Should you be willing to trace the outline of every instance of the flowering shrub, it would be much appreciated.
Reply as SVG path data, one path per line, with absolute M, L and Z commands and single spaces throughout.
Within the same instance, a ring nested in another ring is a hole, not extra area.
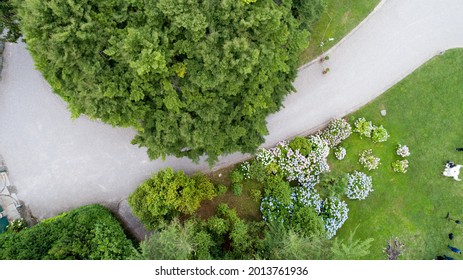
M 263 220 L 267 222 L 275 221 L 282 222 L 289 220 L 289 212 L 293 204 L 287 205 L 283 203 L 277 198 L 273 196 L 266 196 L 261 200 L 260 211 L 261 211 Z
M 354 123 L 354 132 L 356 132 L 360 134 L 360 137 L 364 136 L 370 138 L 371 136 L 372 131 L 374 127 L 371 122 L 372 121 L 366 121 L 366 119 L 364 118 L 358 118 Z
M 374 143 L 383 142 L 387 141 L 387 140 L 389 137 L 389 135 L 386 129 L 382 126 L 382 125 L 378 127 L 374 127 L 372 133 L 372 139 Z
M 392 167 L 394 172 L 406 173 L 408 168 L 408 160 L 404 159 L 405 160 L 398 160 L 392 163 Z
M 380 163 L 380 158 L 374 156 L 371 149 L 367 150 L 366 150 L 359 154 L 359 162 L 361 165 L 369 170 L 377 169 Z
M 244 178 L 246 179 L 250 179 L 250 163 L 247 161 L 246 161 L 242 163 L 240 167 Z
M 344 158 L 346 155 L 346 149 L 342 147 L 338 147 L 336 148 L 335 149 L 334 154 L 336 158 L 336 159 L 340 160 L 344 159 Z
M 292 195 L 293 204 L 294 202 L 298 205 L 306 206 L 310 206 L 315 209 L 315 210 L 319 215 L 322 211 L 322 208 L 323 202 L 319 194 L 312 188 L 298 187 Z
M 330 239 L 335 236 L 337 231 L 343 224 L 347 219 L 349 210 L 346 203 L 336 198 L 327 198 L 323 203 L 323 207 L 322 209 L 324 213 L 323 215 L 324 217 L 326 233 L 327 233 L 327 238 Z
M 12 232 L 17 233 L 26 228 L 27 228 L 27 226 L 26 221 L 22 218 L 18 219 L 16 219 L 10 222 L 8 226 L 7 227 L 8 230 Z
M 351 135 L 352 131 L 352 129 L 349 123 L 344 119 L 335 119 L 331 121 L 326 129 L 320 133 L 322 139 L 332 148 L 341 143 L 341 141 L 346 139 Z
M 261 149 L 260 149 L 256 155 L 256 160 L 260 162 L 266 167 L 269 165 L 273 162 L 275 162 L 275 159 L 271 152 L 263 148 Z
M 346 194 L 348 198 L 362 200 L 366 198 L 369 194 L 369 193 L 373 191 L 372 178 L 364 173 L 356 171 L 354 171 L 353 174 L 347 174 L 348 182 Z
M 398 144 L 398 147 L 396 151 L 396 154 L 402 157 L 406 157 L 410 155 L 410 152 L 408 146 L 404 145 Z

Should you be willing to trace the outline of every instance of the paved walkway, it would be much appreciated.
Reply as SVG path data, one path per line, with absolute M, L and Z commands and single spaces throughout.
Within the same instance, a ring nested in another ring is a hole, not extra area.
M 51 92 L 50 88 L 37 71 L 33 70 L 33 62 L 23 44 L 7 44 L 5 52 L 5 63 L 0 86 L 0 150 L 8 164 L 10 177 L 17 187 L 19 198 L 26 203 L 37 218 L 45 218 L 75 207 L 92 203 L 100 203 L 115 207 L 135 189 L 138 184 L 148 177 L 150 173 L 169 166 L 190 172 L 208 169 L 206 164 L 195 165 L 186 159 L 169 158 L 165 161 L 149 161 L 144 150 L 129 144 L 135 133 L 130 129 L 114 128 L 82 117 L 72 121 L 63 101 Z M 463 0 L 385 0 L 373 15 L 330 52 L 330 59 L 327 65 L 332 70 L 325 77 L 321 74 L 322 66 L 317 62 L 301 67 L 295 86 L 298 92 L 287 97 L 281 111 L 268 117 L 269 135 L 264 146 L 269 147 L 281 140 L 316 129 L 334 117 L 342 116 L 369 102 L 442 50 L 463 46 Z M 222 159 L 219 166 L 244 158 L 242 154 L 235 154 Z

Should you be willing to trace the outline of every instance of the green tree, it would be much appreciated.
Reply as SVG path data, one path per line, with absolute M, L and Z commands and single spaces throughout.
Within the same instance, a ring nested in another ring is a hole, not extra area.
M 365 256 L 369 254 L 369 250 L 371 243 L 375 240 L 372 238 L 368 238 L 364 240 L 354 239 L 355 234 L 358 226 L 352 231 L 351 231 L 349 236 L 346 240 L 342 240 L 342 241 L 338 238 L 335 239 L 333 245 L 331 249 L 333 254 L 333 259 L 338 260 L 358 260 Z
M 201 155 L 207 154 L 209 162 L 213 163 L 219 155 L 235 152 L 254 152 L 267 135 L 266 116 L 280 109 L 284 96 L 294 89 L 291 83 L 296 76 L 299 54 L 307 45 L 309 32 L 302 28 L 319 16 L 322 0 L 300 1 L 283 0 L 279 1 L 270 0 L 246 1 L 226 0 L 218 2 L 211 0 L 163 0 L 153 1 L 131 0 L 48 0 L 14 0 L 18 7 L 18 14 L 21 20 L 21 28 L 37 67 L 52 87 L 69 105 L 73 118 L 83 114 L 115 126 L 132 127 L 138 131 L 133 143 L 147 148 L 148 155 L 153 159 L 170 155 L 198 160 Z
M 89 205 L 67 212 L 55 217 L 47 219 L 31 227 L 16 233 L 12 231 L 0 235 L 0 259 L 5 260 L 28 260 L 53 259 L 57 260 L 64 259 L 94 259 L 98 260 L 107 259 L 129 259 L 134 257 L 136 252 L 131 241 L 128 240 L 120 224 L 112 215 L 110 211 L 99 205 Z
M 193 214 L 203 200 L 211 199 L 217 194 L 214 185 L 202 174 L 197 174 L 190 178 L 183 171 L 175 172 L 170 168 L 157 173 L 151 178 L 142 183 L 129 197 L 129 204 L 133 212 L 148 229 L 155 229 L 163 226 L 166 221 L 169 221 L 181 214 Z
M 163 230 L 154 233 L 140 244 L 141 254 L 144 259 L 159 260 L 190 260 L 194 250 L 193 237 L 194 233 L 192 224 L 188 223 L 184 226 L 180 224 L 178 220 L 175 219 L 167 226 Z
M 0 40 L 4 42 L 16 42 L 22 34 L 20 33 L 19 23 L 15 6 L 13 5 L 12 1 L 8 0 L 2 0 L 0 3 L 0 30 L 2 31 L 2 35 L 0 36 Z
M 331 255 L 330 249 L 331 245 L 329 240 L 321 236 L 303 236 L 296 233 L 291 229 L 288 230 L 283 223 L 277 222 L 272 222 L 267 224 L 269 228 L 265 231 L 264 246 L 264 253 L 261 257 L 268 259 L 283 260 L 303 260 L 308 259 L 312 260 L 329 259 Z

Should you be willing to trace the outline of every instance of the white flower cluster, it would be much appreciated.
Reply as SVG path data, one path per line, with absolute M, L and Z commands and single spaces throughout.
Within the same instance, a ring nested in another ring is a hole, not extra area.
M 306 157 L 299 152 L 299 150 L 294 151 L 289 147 L 287 142 L 283 141 L 276 147 L 269 150 L 261 149 L 256 156 L 256 160 L 266 166 L 273 162 L 277 164 L 286 180 L 291 181 L 296 181 L 301 185 L 309 187 L 315 186 L 318 182 L 320 173 L 329 171 L 329 166 L 327 162 L 327 158 L 330 149 L 328 145 L 321 139 L 319 135 L 315 135 L 308 138 L 314 147 L 308 156 Z
M 377 169 L 380 163 L 380 158 L 374 156 L 371 149 L 367 150 L 365 150 L 361 153 L 359 155 L 359 162 L 361 165 L 369 170 Z
M 266 167 L 273 162 L 275 162 L 275 159 L 272 153 L 264 148 L 263 148 L 259 150 L 256 155 L 256 160 L 263 164 Z
M 369 193 L 373 191 L 372 178 L 364 173 L 356 171 L 354 171 L 353 174 L 347 174 L 348 182 L 346 193 L 347 197 L 351 199 L 355 199 L 362 200 L 366 198 L 369 194 Z
M 300 187 L 298 188 L 297 188 L 296 192 L 292 194 L 292 198 L 294 202 L 302 204 L 306 206 L 309 206 L 313 208 L 319 215 L 322 211 L 323 202 L 319 194 L 312 188 Z
M 392 163 L 392 167 L 394 172 L 405 173 L 407 172 L 408 166 L 408 160 L 406 159 L 402 160 L 398 160 Z
M 335 119 L 331 121 L 326 129 L 318 133 L 321 135 L 322 139 L 328 143 L 329 147 L 333 148 L 341 143 L 341 141 L 346 139 L 351 135 L 352 131 L 351 125 L 344 119 Z
M 325 227 L 328 239 L 330 239 L 335 236 L 337 231 L 344 223 L 348 218 L 348 214 L 349 210 L 346 203 L 335 198 L 333 199 L 326 199 L 323 204 L 323 211 L 326 215 L 325 222 Z
M 335 148 L 334 154 L 336 158 L 336 159 L 341 160 L 345 158 L 346 154 L 346 149 L 342 147 L 339 147 Z
M 396 152 L 397 154 L 398 155 L 402 157 L 406 157 L 410 155 L 410 152 L 408 146 L 399 144 Z
M 250 177 L 250 163 L 247 161 L 246 161 L 241 164 L 241 170 L 243 175 L 245 179 L 250 179 L 251 175 Z

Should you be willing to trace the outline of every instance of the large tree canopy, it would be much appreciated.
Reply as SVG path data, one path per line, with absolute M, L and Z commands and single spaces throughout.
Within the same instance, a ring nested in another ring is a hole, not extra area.
M 304 29 L 323 8 L 322 0 L 258 0 L 254 2 L 239 0 L 158 0 L 154 1 L 132 0 L 15 0 L 21 21 L 21 28 L 37 66 L 57 94 L 67 101 L 74 117 L 84 114 L 116 126 L 133 127 L 139 132 L 132 142 L 148 148 L 148 154 L 152 159 L 168 155 L 185 156 L 197 161 L 201 155 L 207 154 L 211 163 L 220 155 L 237 151 L 252 152 L 262 143 L 267 131 L 265 117 L 281 108 L 283 97 L 293 89 L 291 83 L 295 77 L 300 52 L 307 45 L 308 31 Z

